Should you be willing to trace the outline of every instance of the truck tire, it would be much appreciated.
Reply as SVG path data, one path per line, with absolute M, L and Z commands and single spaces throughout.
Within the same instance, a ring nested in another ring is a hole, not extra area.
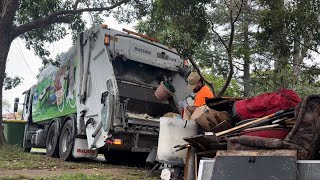
M 59 151 L 60 159 L 64 160 L 65 161 L 71 160 L 73 157 L 72 158 L 72 153 L 74 142 L 74 129 L 73 124 L 71 119 L 70 119 L 68 120 L 67 120 L 63 127 L 60 135 L 59 144 Z
M 46 155 L 52 157 L 56 157 L 58 154 L 58 143 L 59 131 L 58 126 L 56 122 L 53 122 L 50 126 L 47 134 L 46 141 Z
M 24 148 L 24 152 L 29 153 L 31 152 L 31 148 Z
M 120 158 L 122 157 L 119 152 L 113 151 L 108 151 L 104 153 L 104 155 L 105 159 L 108 164 L 119 165 L 121 164 L 121 162 Z

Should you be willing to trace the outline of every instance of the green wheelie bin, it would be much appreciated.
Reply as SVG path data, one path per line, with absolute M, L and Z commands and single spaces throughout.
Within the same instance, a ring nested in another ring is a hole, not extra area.
M 16 145 L 22 147 L 23 145 L 23 140 L 25 128 L 25 125 L 27 121 L 23 120 L 3 120 L 4 131 L 4 135 L 7 143 L 11 145 Z

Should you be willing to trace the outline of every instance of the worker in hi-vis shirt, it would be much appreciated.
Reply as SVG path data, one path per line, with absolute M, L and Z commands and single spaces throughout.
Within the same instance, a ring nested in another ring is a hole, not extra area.
M 190 113 L 193 113 L 197 107 L 198 107 L 202 106 L 206 104 L 205 99 L 208 98 L 213 98 L 214 96 L 210 89 L 210 88 L 205 85 L 203 80 L 199 75 L 197 72 L 192 72 L 188 77 L 188 84 L 187 88 L 194 91 L 195 95 L 194 102 L 194 106 L 188 106 L 187 109 Z

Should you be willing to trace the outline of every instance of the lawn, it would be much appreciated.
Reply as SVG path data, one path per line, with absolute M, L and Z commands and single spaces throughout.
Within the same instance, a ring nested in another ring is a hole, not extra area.
M 108 164 L 104 162 L 98 162 L 90 160 L 78 160 L 74 162 L 69 162 L 61 161 L 60 159 L 48 157 L 42 154 L 36 154 L 26 153 L 20 148 L 13 146 L 5 146 L 0 149 L 0 179 L 49 179 L 47 180 L 56 179 L 113 179 L 117 180 L 128 179 L 155 179 L 146 177 L 147 170 L 142 169 L 138 168 L 133 168 L 122 166 L 117 166 Z

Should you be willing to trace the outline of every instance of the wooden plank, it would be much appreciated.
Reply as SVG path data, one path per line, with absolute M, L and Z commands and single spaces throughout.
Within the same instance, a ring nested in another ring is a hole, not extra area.
M 282 149 L 280 150 L 221 150 L 217 151 L 216 157 L 217 156 L 277 156 L 290 156 L 297 157 L 297 151 L 295 150 L 286 150 Z
M 206 103 L 210 108 L 218 111 L 222 111 L 231 112 L 232 110 L 233 104 L 237 101 L 243 99 L 241 98 L 227 97 L 224 97 L 220 98 L 206 99 Z
M 195 169 L 195 158 L 196 150 L 194 148 L 190 147 L 189 147 L 187 152 L 186 163 L 185 161 L 184 172 L 184 180 L 194 180 L 196 178 Z
M 212 132 L 217 133 L 228 129 L 232 128 L 231 124 L 226 120 L 223 121 L 217 125 L 212 129 Z
M 209 151 L 198 152 L 196 153 L 198 156 L 205 157 L 211 157 L 211 158 L 215 157 L 218 150 L 211 150 Z
M 198 135 L 190 137 L 182 138 L 189 143 L 190 143 L 190 145 L 198 150 L 204 151 L 212 149 L 211 145 L 218 145 L 220 144 L 218 140 L 214 134 L 212 135 Z
M 243 130 L 245 132 L 252 131 L 261 130 L 268 129 L 272 129 L 276 127 L 279 127 L 281 125 L 279 124 L 271 124 L 273 125 L 269 125 L 254 127 Z
M 191 151 L 190 153 L 191 148 L 189 147 L 187 150 L 186 163 L 185 161 L 184 172 L 184 179 L 187 180 L 188 180 L 189 171 L 188 171 L 190 167 L 189 168 L 190 159 L 190 155 Z
M 196 178 L 194 179 L 198 180 L 198 159 L 200 161 L 197 154 L 199 153 L 196 153 L 195 156 L 195 163 L 194 161 L 195 165 L 194 164 L 195 168 L 195 176 Z
M 221 132 L 217 133 L 216 134 L 217 137 L 230 133 L 235 131 L 249 126 L 250 125 L 257 123 L 262 122 L 266 119 L 270 118 L 276 115 L 276 113 L 274 113 L 263 117 L 249 122 L 235 127 Z

